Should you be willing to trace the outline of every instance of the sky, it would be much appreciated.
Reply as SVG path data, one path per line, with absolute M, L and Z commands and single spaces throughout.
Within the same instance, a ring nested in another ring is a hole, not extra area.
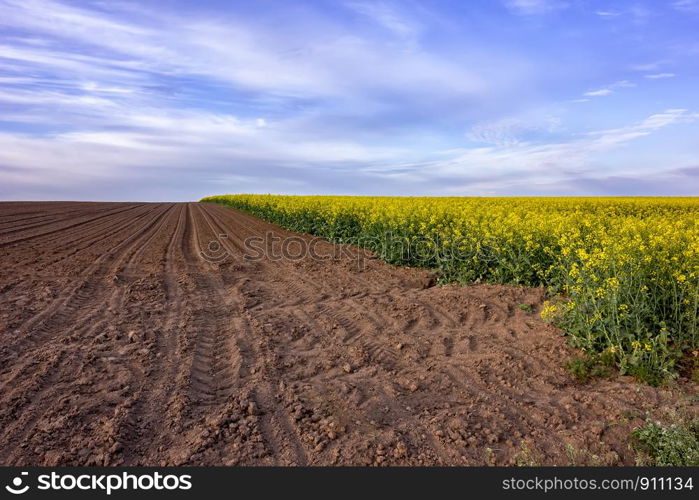
M 130 1 L 0 0 L 0 200 L 102 200 L 183 201 L 223 193 L 492 196 L 535 195 L 699 195 L 699 0 L 496 0 L 444 1 L 390 0 L 276 1 L 172 0 Z

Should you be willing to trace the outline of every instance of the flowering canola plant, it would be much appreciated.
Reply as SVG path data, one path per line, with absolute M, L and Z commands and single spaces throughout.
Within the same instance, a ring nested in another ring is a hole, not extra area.
M 357 244 L 369 248 L 390 263 L 438 269 L 443 281 L 504 283 L 546 287 L 557 297 L 544 305 L 541 315 L 566 330 L 575 346 L 592 355 L 601 355 L 613 361 L 622 371 L 656 383 L 676 374 L 678 360 L 699 348 L 699 198 L 509 198 L 222 195 L 202 199 L 240 209 L 294 231 L 318 235 L 337 242 Z

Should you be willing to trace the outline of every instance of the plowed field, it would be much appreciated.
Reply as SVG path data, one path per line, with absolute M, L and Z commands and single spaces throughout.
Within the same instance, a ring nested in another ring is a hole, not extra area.
M 544 290 L 486 285 L 437 287 L 425 271 L 392 267 L 372 259 L 358 267 L 355 248 L 336 259 L 274 257 L 287 237 L 311 240 L 225 207 L 195 203 L 0 203 L 0 465 L 375 465 L 443 465 L 510 464 L 531 460 L 541 464 L 599 463 L 634 464 L 628 433 L 646 417 L 662 411 L 697 412 L 696 386 L 682 380 L 670 388 L 654 388 L 621 376 L 580 386 L 561 366 L 573 353 L 558 330 L 543 324 L 536 313 L 544 299 Z M 259 259 L 245 258 L 248 237 L 277 238 Z M 335 248 L 325 241 L 313 249 L 326 256 Z

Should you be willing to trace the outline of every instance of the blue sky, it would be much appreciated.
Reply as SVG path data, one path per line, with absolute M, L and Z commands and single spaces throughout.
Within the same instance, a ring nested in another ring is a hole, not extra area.
M 191 200 L 210 194 L 241 192 L 319 194 L 450 195 L 698 195 L 699 186 L 699 0 L 611 1 L 577 0 L 403 1 L 151 1 L 147 2 L 0 0 L 0 199 Z

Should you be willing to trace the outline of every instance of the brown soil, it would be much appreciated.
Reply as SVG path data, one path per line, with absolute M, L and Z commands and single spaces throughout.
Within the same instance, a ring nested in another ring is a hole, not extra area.
M 252 217 L 219 206 L 198 204 L 0 203 L 0 465 L 225 465 L 506 464 L 635 463 L 627 433 L 650 411 L 697 412 L 696 386 L 682 379 L 671 388 L 657 389 L 620 377 L 578 386 L 561 366 L 573 354 L 561 334 L 518 305 L 529 304 L 537 311 L 543 299 L 543 290 L 500 286 L 432 287 L 428 273 L 369 261 L 363 271 L 348 257 L 333 261 L 243 258 L 243 241 L 250 236 L 291 234 Z M 229 255 L 217 264 L 200 256 L 218 238 Z

